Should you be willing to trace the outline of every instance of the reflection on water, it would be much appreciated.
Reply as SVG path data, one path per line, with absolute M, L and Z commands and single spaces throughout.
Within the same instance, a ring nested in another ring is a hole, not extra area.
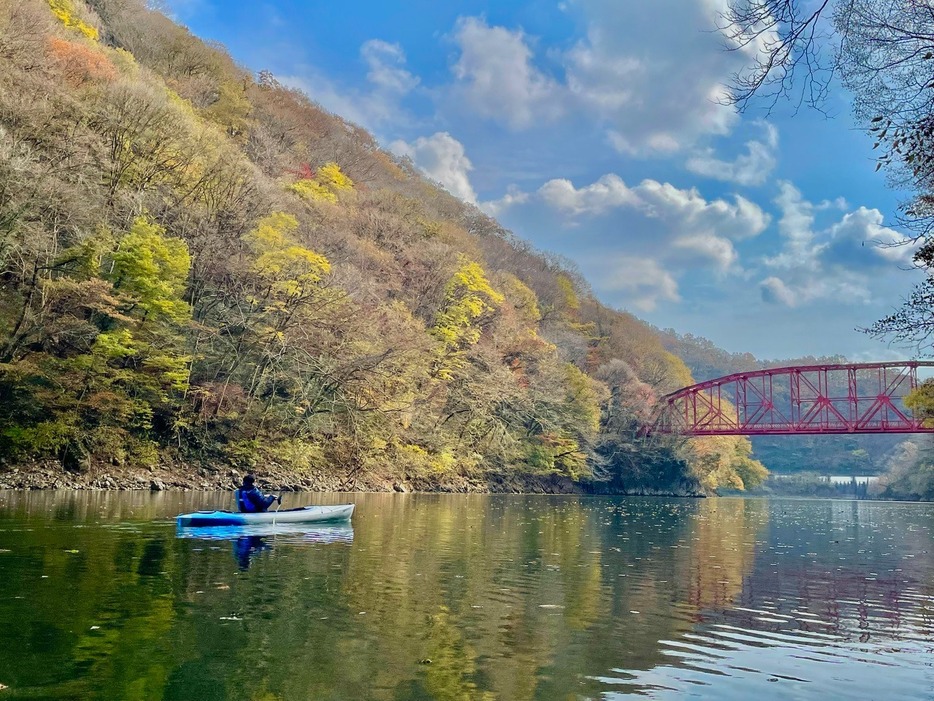
M 252 558 L 257 554 L 272 547 L 265 537 L 259 536 L 240 536 L 233 541 L 233 551 L 241 570 L 245 570 L 249 568 Z
M 715 694 L 737 699 L 756 691 L 765 680 L 769 699 L 827 698 L 934 699 L 934 671 L 929 657 L 934 650 L 934 509 L 932 505 L 815 501 L 779 501 L 773 505 L 768 539 L 759 545 L 755 564 L 745 579 L 742 594 L 732 606 L 709 608 L 692 631 L 678 638 L 659 641 L 670 662 L 646 670 L 616 669 L 603 679 L 620 693 L 634 690 L 659 699 L 683 699 L 687 688 L 700 699 Z
M 175 529 L 175 514 L 227 504 L 228 494 L 0 493 L 0 683 L 8 686 L 0 698 L 95 699 L 525 699 L 617 698 L 634 693 L 652 698 L 884 698 L 929 699 L 934 680 L 930 658 L 934 641 L 934 506 L 864 502 L 720 499 L 690 500 L 491 496 L 357 495 L 353 525 Z M 306 503 L 343 503 L 348 495 L 291 495 Z
M 199 527 L 178 527 L 175 534 L 178 538 L 202 540 L 236 540 L 242 537 L 260 537 L 285 544 L 316 543 L 353 543 L 353 526 L 349 523 L 321 524 L 317 523 L 269 524 Z
M 262 524 L 235 526 L 191 527 L 178 527 L 176 532 L 177 538 L 194 539 L 212 541 L 231 541 L 233 545 L 233 553 L 242 571 L 248 569 L 256 555 L 273 547 L 277 542 L 283 544 L 322 543 L 353 543 L 353 527 L 349 524 L 297 524 Z

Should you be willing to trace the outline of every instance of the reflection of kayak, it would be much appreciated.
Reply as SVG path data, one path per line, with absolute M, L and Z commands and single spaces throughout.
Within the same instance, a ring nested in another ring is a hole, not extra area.
M 353 503 L 334 506 L 308 506 L 292 509 L 259 513 L 245 513 L 225 511 L 202 511 L 186 514 L 182 514 L 177 517 L 177 526 L 182 527 L 233 526 L 271 524 L 318 523 L 322 522 L 345 521 L 351 518 L 354 508 Z
M 302 524 L 273 524 L 269 523 L 238 526 L 178 527 L 176 534 L 178 538 L 203 540 L 234 541 L 244 538 L 265 538 L 271 536 L 282 537 L 284 542 L 339 543 L 353 543 L 353 527 L 348 523 Z

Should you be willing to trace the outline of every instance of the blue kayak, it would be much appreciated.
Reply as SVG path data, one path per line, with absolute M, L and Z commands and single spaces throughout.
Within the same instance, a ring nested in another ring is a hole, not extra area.
M 334 522 L 350 520 L 354 509 L 353 503 L 333 506 L 307 506 L 293 509 L 255 513 L 249 513 L 225 511 L 202 511 L 178 515 L 177 520 L 177 527 L 243 526 L 247 525 Z

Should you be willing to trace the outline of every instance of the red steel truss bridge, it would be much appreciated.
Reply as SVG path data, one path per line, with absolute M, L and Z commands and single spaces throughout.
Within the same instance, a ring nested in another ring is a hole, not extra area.
M 858 433 L 934 433 L 934 426 L 927 426 L 904 405 L 904 396 L 919 385 L 918 368 L 934 366 L 934 360 L 848 364 L 832 364 L 785 367 L 737 373 L 690 386 L 661 398 L 654 431 L 692 436 L 737 435 L 853 434 Z

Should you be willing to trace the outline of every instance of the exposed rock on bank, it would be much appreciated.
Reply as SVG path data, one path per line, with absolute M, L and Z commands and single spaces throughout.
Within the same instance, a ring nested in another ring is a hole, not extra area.
M 700 497 L 705 495 L 688 483 L 674 485 L 669 489 L 611 487 L 603 483 L 581 484 L 562 476 L 481 474 L 447 476 L 442 481 L 424 478 L 402 479 L 373 474 L 357 474 L 348 478 L 322 472 L 310 472 L 300 476 L 272 465 L 267 469 L 255 471 L 263 488 L 276 491 L 329 491 L 463 493 L 553 494 L 605 494 Z M 93 465 L 79 472 L 65 470 L 58 462 L 47 462 L 0 469 L 0 489 L 153 490 L 226 490 L 234 488 L 246 472 L 228 466 L 213 468 L 182 463 L 167 464 L 154 467 L 132 467 L 108 465 Z

